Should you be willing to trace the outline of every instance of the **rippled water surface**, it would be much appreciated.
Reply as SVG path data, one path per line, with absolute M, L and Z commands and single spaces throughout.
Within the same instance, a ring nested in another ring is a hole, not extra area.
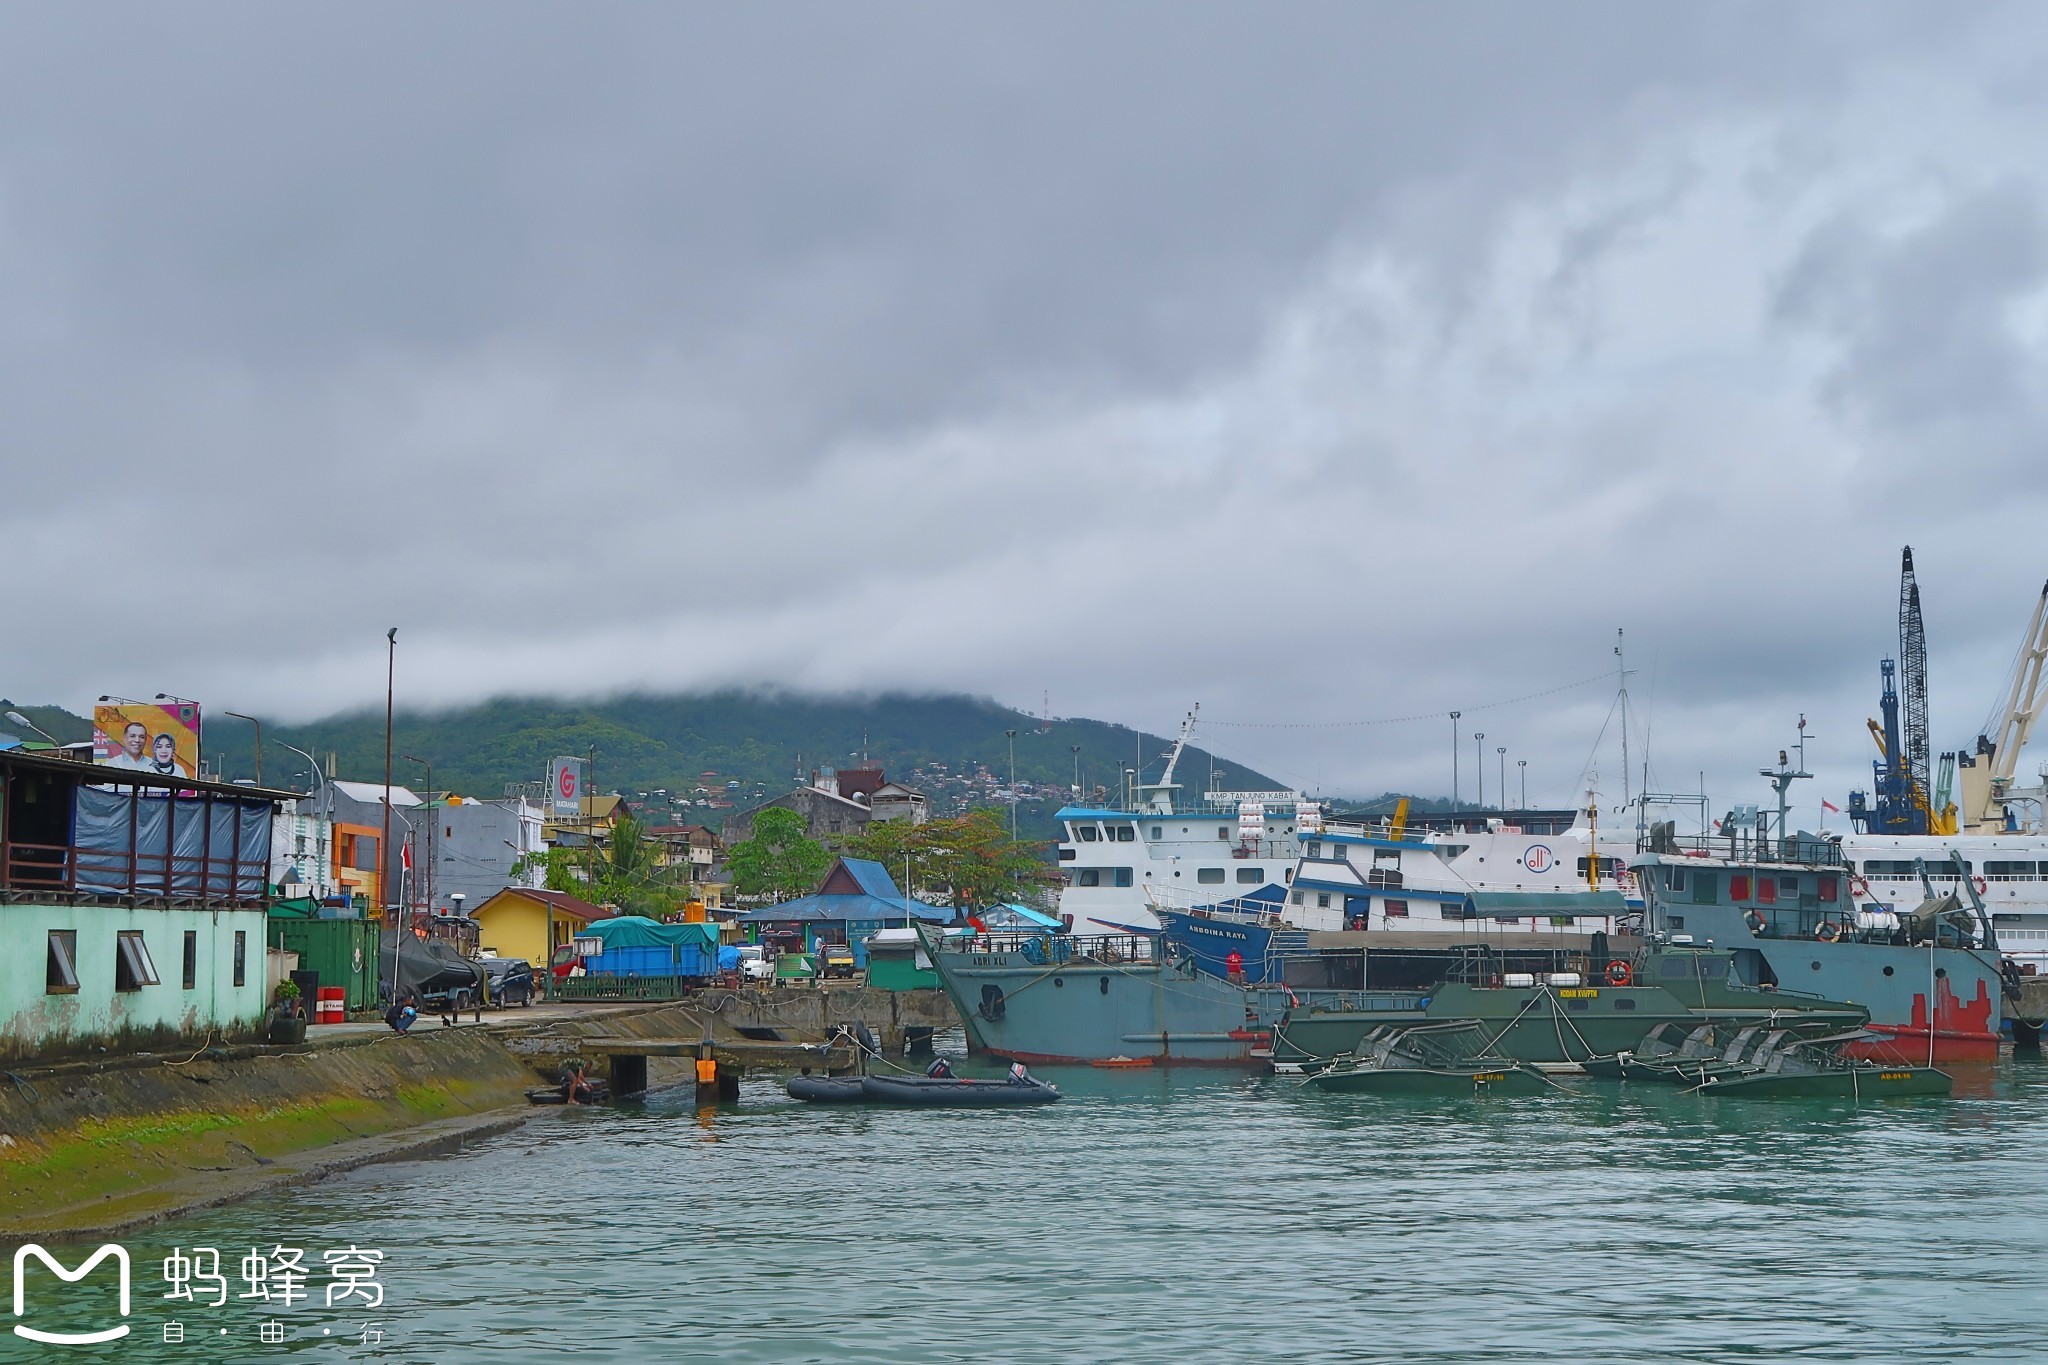
M 322 1326 L 355 1332 L 357 1316 L 298 1310 L 295 1345 L 241 1347 L 247 1312 L 217 1315 L 236 1327 L 210 1359 L 263 1359 L 296 1352 L 417 1362 L 504 1358 L 947 1361 L 1305 1359 L 1430 1361 L 1861 1360 L 2048 1360 L 2043 1293 L 2048 1069 L 2031 1059 L 1964 1075 L 1957 1100 L 1870 1104 L 1726 1100 L 1580 1081 L 1545 1099 L 1430 1101 L 1328 1096 L 1281 1078 L 1194 1072 L 1048 1071 L 1070 1098 L 1038 1111 L 910 1111 L 802 1106 L 766 1078 L 746 1083 L 739 1104 L 701 1111 L 679 1090 L 628 1108 L 556 1111 L 459 1155 L 386 1166 L 176 1223 L 130 1240 L 140 1262 L 171 1244 L 368 1245 L 388 1252 L 382 1347 L 314 1340 Z M 142 1292 L 136 1321 L 162 1316 Z

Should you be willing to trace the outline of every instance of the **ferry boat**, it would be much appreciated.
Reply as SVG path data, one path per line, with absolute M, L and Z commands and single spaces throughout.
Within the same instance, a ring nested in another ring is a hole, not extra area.
M 1182 891 L 1212 899 L 1253 895 L 1284 886 L 1300 851 L 1299 831 L 1319 827 L 1319 806 L 1296 791 L 1210 791 L 1185 799 L 1175 776 L 1200 710 L 1189 712 L 1157 782 L 1136 774 L 1120 805 L 1069 805 L 1059 810 L 1058 858 L 1065 877 L 1057 908 L 1074 933 L 1086 936 L 1154 932 L 1159 926 L 1153 903 Z
M 1428 949 L 1481 942 L 1539 950 L 1587 951 L 1593 934 L 1620 935 L 1634 931 L 1642 907 L 1620 854 L 1593 854 L 1594 831 L 1578 811 L 1553 811 L 1455 817 L 1421 829 L 1408 825 L 1406 802 L 1389 819 L 1375 823 L 1333 821 L 1300 836 L 1301 854 L 1281 885 L 1207 904 L 1188 904 L 1184 890 L 1154 889 L 1152 908 L 1166 937 L 1193 955 L 1198 967 L 1218 976 L 1240 971 L 1249 984 L 1282 979 L 1283 964 L 1292 964 L 1298 977 L 1289 984 L 1314 985 L 1310 951 Z

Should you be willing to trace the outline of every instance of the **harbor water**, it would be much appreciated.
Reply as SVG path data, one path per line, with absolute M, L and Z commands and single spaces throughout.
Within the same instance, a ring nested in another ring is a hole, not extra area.
M 379 1248 L 385 1301 L 378 1311 L 329 1310 L 318 1300 L 275 1315 L 290 1332 L 284 1344 L 257 1345 L 247 1304 L 186 1310 L 193 1359 L 531 1360 L 952 1361 L 1335 1359 L 1407 1361 L 2047 1360 L 2048 1196 L 2038 1152 L 2048 1133 L 2048 1066 L 2024 1059 L 1961 1073 L 1956 1099 L 1872 1103 L 1742 1101 L 1577 1080 L 1540 1099 L 1455 1101 L 1329 1096 L 1285 1077 L 1220 1072 L 1052 1070 L 1069 1099 L 1040 1110 L 947 1111 L 812 1107 L 789 1101 L 769 1077 L 747 1080 L 739 1104 L 701 1110 L 684 1089 L 624 1107 L 555 1111 L 458 1154 L 377 1167 L 133 1234 L 138 1338 L 169 1316 L 152 1278 L 170 1248 L 269 1246 Z M 185 1359 L 176 1348 L 134 1342 L 67 1353 L 66 1359 Z

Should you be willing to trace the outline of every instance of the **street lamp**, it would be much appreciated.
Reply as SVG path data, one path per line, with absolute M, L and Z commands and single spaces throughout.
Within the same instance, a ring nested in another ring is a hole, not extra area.
M 1526 791 L 1526 774 L 1527 760 L 1518 760 L 1518 766 L 1520 770 L 1520 798 L 1518 804 L 1518 809 L 1527 810 Z
M 53 745 L 62 748 L 61 743 L 53 736 L 35 725 L 19 712 L 10 710 L 5 713 L 5 719 L 12 724 L 26 729 L 42 737 Z
M 1453 789 L 1452 806 L 1454 811 L 1459 808 L 1458 756 L 1458 723 L 1462 712 L 1454 710 L 1449 713 L 1453 723 Z
M 1081 790 L 1080 767 L 1080 761 L 1081 745 L 1072 745 L 1070 747 L 1073 758 L 1074 769 L 1073 790 L 1077 797 Z
M 1483 748 L 1484 732 L 1475 731 L 1475 780 L 1478 789 L 1476 799 L 1476 809 L 1483 810 L 1484 806 L 1483 791 Z
M 1501 746 L 1496 750 L 1499 756 L 1500 772 L 1500 784 L 1497 798 L 1501 806 L 1505 807 L 1505 746 Z
M 223 714 L 250 722 L 255 730 L 255 780 L 258 787 L 262 787 L 262 729 L 260 720 L 252 716 L 224 709 Z
M 323 798 L 319 808 L 320 823 L 316 852 L 316 872 L 313 884 L 316 899 L 327 882 L 320 872 L 320 865 L 328 856 L 328 842 L 332 837 L 332 811 L 326 781 L 319 764 L 312 754 L 282 741 L 281 746 L 305 759 L 311 771 L 314 784 L 314 794 Z

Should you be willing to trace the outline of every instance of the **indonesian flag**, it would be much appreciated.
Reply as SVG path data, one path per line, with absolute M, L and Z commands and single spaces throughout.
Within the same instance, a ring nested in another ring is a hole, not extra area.
M 1823 797 L 1821 805 L 1825 810 L 1836 813 L 1840 813 L 1840 808 Z
M 404 871 L 409 872 L 413 869 L 412 846 L 409 838 L 402 843 L 401 850 L 401 866 Z
M 988 933 L 986 923 L 978 917 L 970 914 L 966 916 L 967 922 L 977 933 Z

